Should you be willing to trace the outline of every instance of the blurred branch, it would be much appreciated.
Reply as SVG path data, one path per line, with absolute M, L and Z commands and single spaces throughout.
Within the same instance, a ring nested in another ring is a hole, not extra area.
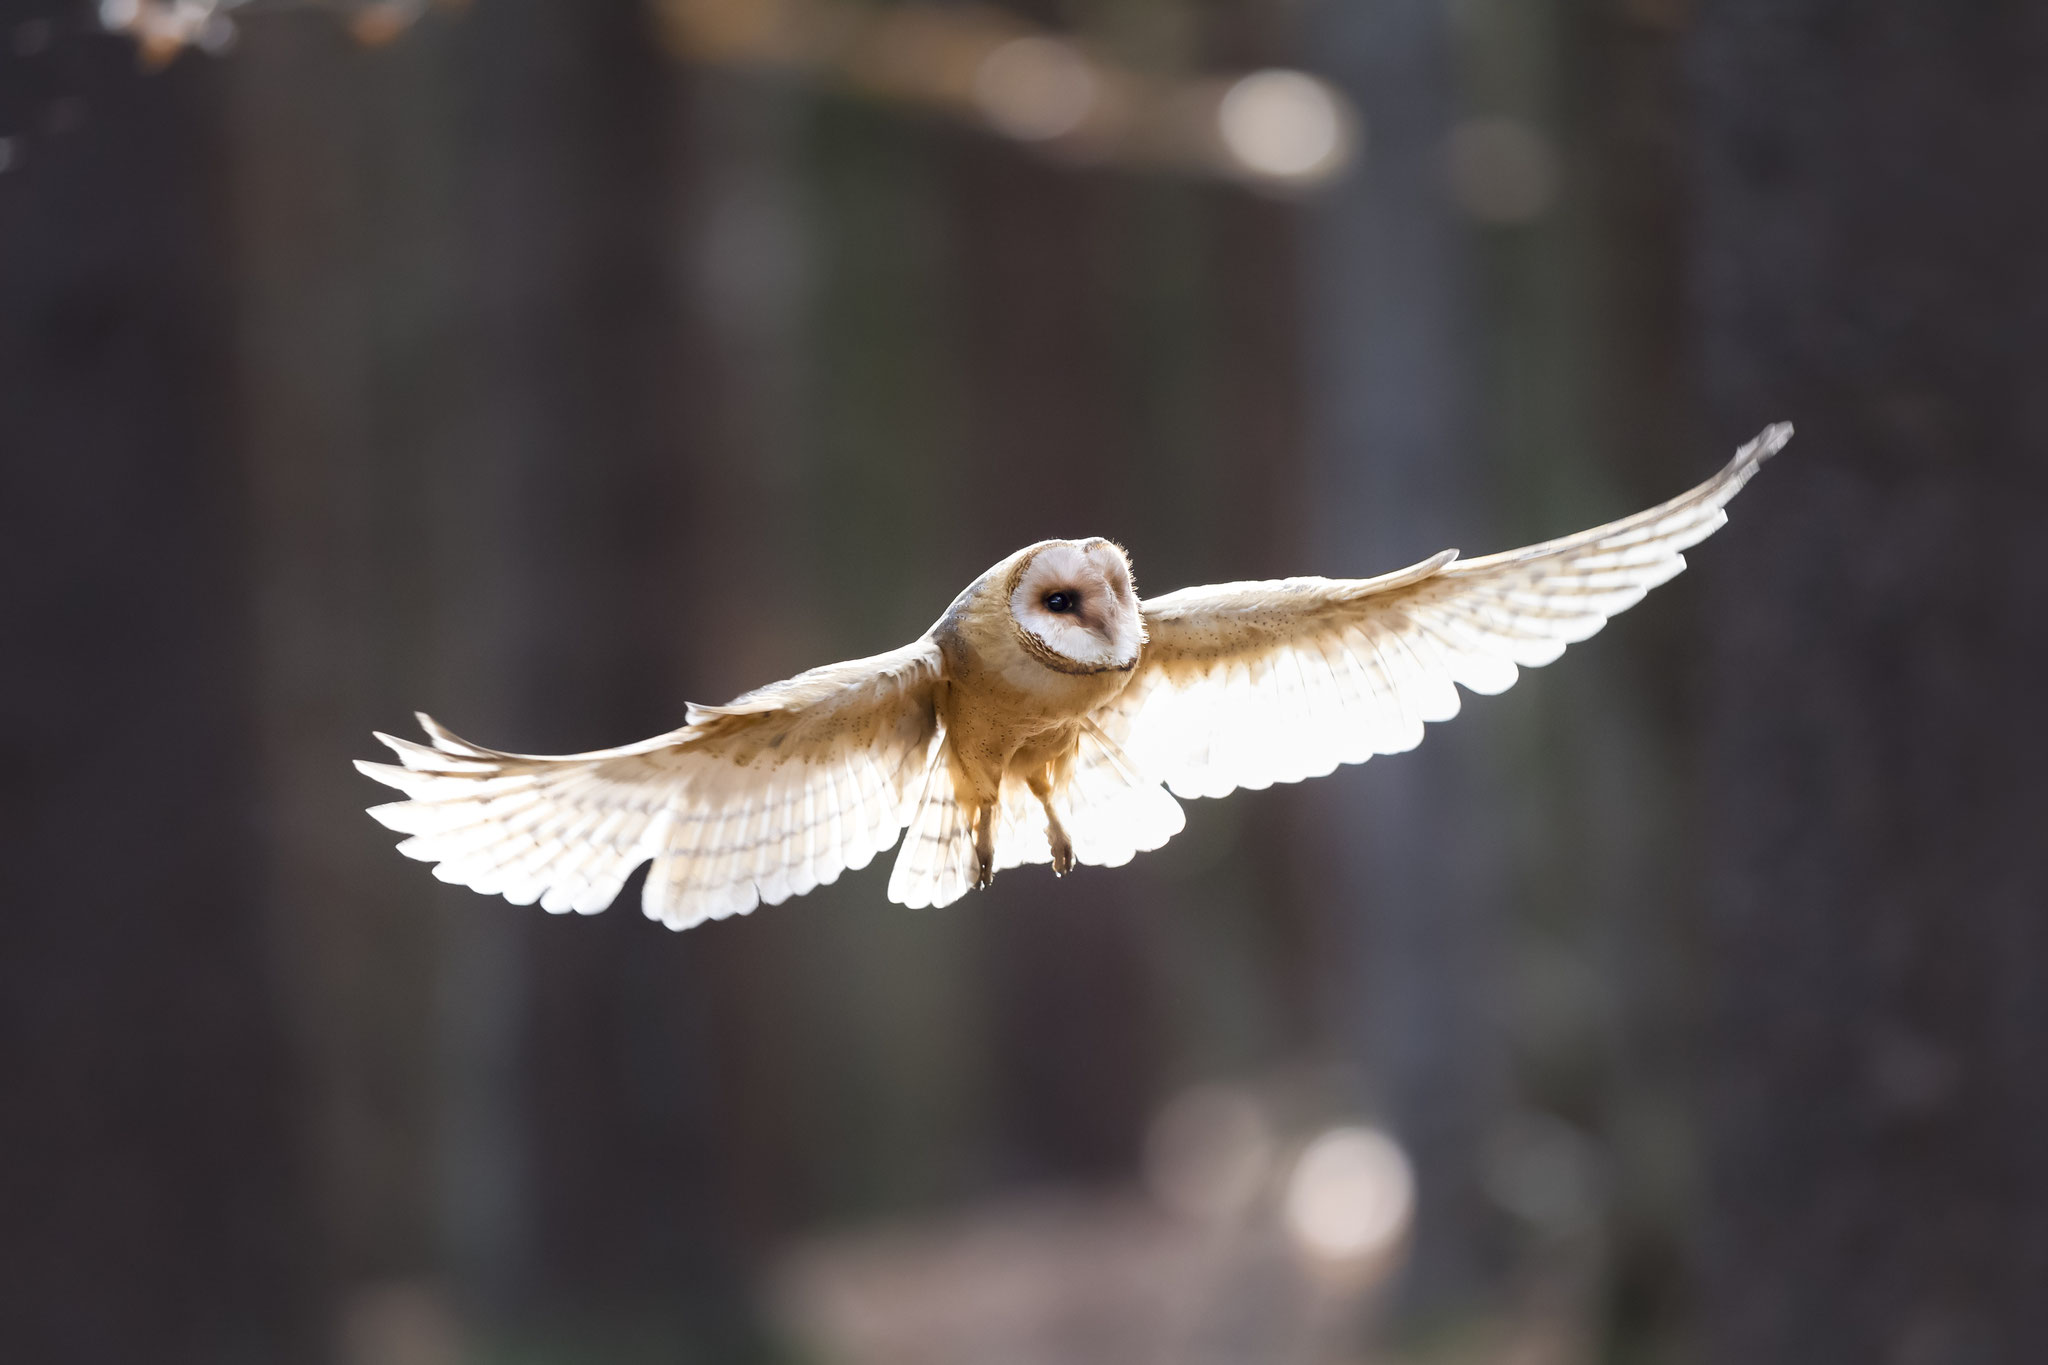
M 1362 121 L 1347 98 L 1328 83 L 1298 71 L 1276 69 L 1230 74 L 1155 72 L 1124 65 L 1082 43 L 993 5 L 916 3 L 878 6 L 851 0 L 651 0 L 669 50 L 693 63 L 781 70 L 872 98 L 922 108 L 989 131 L 1071 164 L 1118 164 L 1224 177 L 1276 191 L 1307 190 L 1336 178 L 1354 162 L 1365 141 Z M 366 46 L 381 46 L 409 30 L 430 7 L 463 8 L 469 0 L 100 0 L 100 26 L 133 39 L 145 67 L 160 69 L 190 47 L 217 54 L 234 46 L 241 23 L 254 14 L 315 9 L 331 12 Z
M 786 71 L 876 99 L 916 106 L 1028 145 L 1063 162 L 1134 165 L 1226 177 L 1280 190 L 1311 188 L 1344 172 L 1363 145 L 1363 124 L 1347 99 L 1327 83 L 1297 71 L 1270 70 L 1232 75 L 1184 75 L 1141 71 L 1110 60 L 1090 47 L 992 5 L 915 3 L 879 7 L 846 0 L 653 0 L 670 48 L 688 62 Z
M 216 54 L 231 49 L 238 37 L 238 22 L 251 14 L 322 9 L 338 15 L 358 42 L 370 47 L 390 42 L 415 24 L 429 7 L 465 8 L 469 0 L 101 0 L 98 9 L 100 23 L 107 31 L 132 37 L 145 67 L 161 69 L 189 47 Z

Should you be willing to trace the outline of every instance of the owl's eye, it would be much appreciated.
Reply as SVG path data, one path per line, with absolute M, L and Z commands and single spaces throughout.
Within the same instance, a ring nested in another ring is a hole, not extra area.
M 1046 595 L 1042 604 L 1051 612 L 1061 614 L 1073 611 L 1077 604 L 1077 595 L 1066 591 L 1059 591 Z

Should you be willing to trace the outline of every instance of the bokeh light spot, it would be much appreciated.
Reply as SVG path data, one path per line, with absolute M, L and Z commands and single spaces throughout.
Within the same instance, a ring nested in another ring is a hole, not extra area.
M 1340 1127 L 1321 1134 L 1303 1151 L 1292 1172 L 1284 1205 L 1287 1230 L 1305 1251 L 1322 1261 L 1343 1262 L 1375 1257 L 1392 1249 L 1406 1232 L 1413 1213 L 1414 1188 L 1411 1164 L 1398 1145 L 1384 1133 L 1368 1127 Z
M 974 95 L 989 123 L 1005 135 L 1024 141 L 1047 141 L 1075 131 L 1087 118 L 1097 99 L 1099 82 L 1087 59 L 1067 43 L 1044 37 L 1022 37 L 1003 44 L 986 56 L 975 75 Z
M 1240 78 L 1225 92 L 1218 113 L 1220 135 L 1228 152 L 1247 172 L 1271 179 L 1305 181 L 1325 178 L 1341 168 L 1350 153 L 1346 110 L 1326 83 L 1298 71 L 1264 70 Z

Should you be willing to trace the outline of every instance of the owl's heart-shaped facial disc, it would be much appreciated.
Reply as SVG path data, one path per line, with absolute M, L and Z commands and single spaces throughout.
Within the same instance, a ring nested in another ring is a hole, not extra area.
M 1120 546 L 1098 537 L 1083 541 L 1056 541 L 1045 544 L 1022 565 L 1010 598 L 1010 612 L 1018 628 L 1050 652 L 1056 662 L 1077 671 L 1128 670 L 1135 665 L 1144 642 L 1144 631 L 1128 560 Z

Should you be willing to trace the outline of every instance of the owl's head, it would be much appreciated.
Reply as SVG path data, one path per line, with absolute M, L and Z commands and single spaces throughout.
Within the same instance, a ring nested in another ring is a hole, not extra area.
M 1135 665 L 1146 639 L 1128 559 L 1121 547 L 1100 537 L 1084 541 L 1046 541 L 1026 552 L 1015 567 L 1010 596 L 1010 616 L 1025 646 L 1050 667 L 1075 673 L 1129 670 Z

